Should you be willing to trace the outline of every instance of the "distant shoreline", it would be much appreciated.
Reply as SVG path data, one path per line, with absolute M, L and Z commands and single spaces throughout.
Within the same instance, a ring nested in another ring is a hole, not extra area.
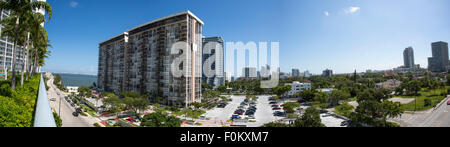
M 62 80 L 62 84 L 65 86 L 73 86 L 77 87 L 84 86 L 90 86 L 95 82 L 96 84 L 98 79 L 97 75 L 80 74 L 66 73 L 53 73 L 51 74 L 55 75 L 57 74 L 61 76 Z
M 56 72 L 51 72 L 49 73 L 56 74 L 64 74 L 77 75 L 81 75 L 92 76 L 96 76 L 97 78 L 97 74 L 89 74 L 75 73 L 70 73 Z

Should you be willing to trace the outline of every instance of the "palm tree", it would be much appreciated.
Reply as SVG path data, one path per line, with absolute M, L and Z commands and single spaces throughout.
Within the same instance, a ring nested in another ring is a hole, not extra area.
M 0 1 L 0 9 L 12 12 L 9 17 L 9 22 L 14 19 L 15 24 L 3 22 L 2 23 L 5 28 L 9 27 L 13 30 L 11 35 L 9 32 L 4 34 L 2 31 L 2 36 L 9 34 L 6 36 L 13 38 L 14 44 L 13 50 L 13 54 L 16 53 L 17 46 L 20 40 L 19 39 L 25 38 L 24 32 L 25 32 L 23 27 L 28 27 L 22 24 L 26 24 L 26 20 L 30 17 L 30 14 L 36 13 L 35 10 L 43 10 L 48 13 L 48 20 L 50 20 L 52 13 L 52 9 L 50 5 L 46 2 L 40 1 L 36 1 L 32 2 L 29 0 L 11 0 L 7 1 Z M 15 90 L 15 83 L 16 57 L 17 56 L 13 55 L 12 66 L 12 75 L 11 86 L 12 90 Z

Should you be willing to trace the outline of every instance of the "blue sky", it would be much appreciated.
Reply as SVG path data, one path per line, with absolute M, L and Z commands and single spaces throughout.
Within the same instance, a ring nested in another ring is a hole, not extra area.
M 450 42 L 450 1 L 446 0 L 281 0 L 47 0 L 53 6 L 53 16 L 51 22 L 46 25 L 50 41 L 53 46 L 51 56 L 46 62 L 45 71 L 96 74 L 98 62 L 98 43 L 131 28 L 152 20 L 178 12 L 189 10 L 205 22 L 203 29 L 203 36 L 222 36 L 225 41 L 244 41 L 267 42 L 276 41 L 280 42 L 280 63 L 282 71 L 288 71 L 292 68 L 298 68 L 302 71 L 308 70 L 314 73 L 319 73 L 326 68 L 332 69 L 337 73 L 353 72 L 354 70 L 363 71 L 367 69 L 387 69 L 403 65 L 402 53 L 404 48 L 412 46 L 415 52 L 415 61 L 423 67 L 427 66 L 427 57 L 431 56 L 431 42 L 440 41 Z

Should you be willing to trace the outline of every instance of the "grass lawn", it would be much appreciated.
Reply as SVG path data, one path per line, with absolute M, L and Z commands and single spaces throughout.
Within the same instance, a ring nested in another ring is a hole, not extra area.
M 448 86 L 445 87 L 447 88 L 444 88 L 433 90 L 422 89 L 419 93 L 422 95 L 420 96 L 416 96 L 416 101 L 412 101 L 411 103 L 405 104 L 404 103 L 405 110 L 410 111 L 414 111 L 414 110 L 418 111 L 425 110 L 432 108 L 435 106 L 444 99 L 447 97 L 439 95 L 442 93 L 447 93 L 446 89 L 450 87 Z M 432 105 L 427 106 L 423 106 L 425 105 L 425 100 L 426 98 L 430 98 L 432 102 Z M 398 97 L 407 98 L 414 98 L 414 96 L 400 96 Z

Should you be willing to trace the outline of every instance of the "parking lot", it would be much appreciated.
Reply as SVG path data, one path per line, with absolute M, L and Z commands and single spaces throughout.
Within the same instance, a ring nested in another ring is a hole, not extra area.
M 254 122 L 240 123 L 235 123 L 235 125 L 245 125 L 249 127 L 258 127 L 263 125 L 263 124 L 271 122 L 278 119 L 282 119 L 282 117 L 276 117 L 273 115 L 274 111 L 271 106 L 273 104 L 269 104 L 269 100 L 268 100 L 270 96 L 257 96 L 258 98 L 257 102 L 256 107 L 257 108 L 254 115 L 256 121 Z M 232 100 L 225 108 L 215 108 L 211 110 L 206 112 L 205 116 L 214 122 L 225 122 L 228 120 L 230 120 L 235 111 L 245 99 L 245 96 L 231 96 Z M 247 117 L 244 113 L 243 115 L 240 115 L 240 117 L 245 119 Z M 276 110 L 279 111 L 284 111 L 282 110 Z

